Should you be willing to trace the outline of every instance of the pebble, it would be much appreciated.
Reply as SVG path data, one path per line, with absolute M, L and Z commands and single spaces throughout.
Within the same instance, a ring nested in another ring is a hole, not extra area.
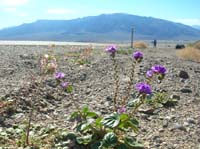
M 183 93 L 192 93 L 192 90 L 188 88 L 182 88 L 180 91 Z
M 169 127 L 168 126 L 168 120 L 166 119 L 164 120 L 163 121 L 163 128 Z
M 186 132 L 187 131 L 186 127 L 180 124 L 176 123 L 171 129 L 171 131 L 177 130 L 181 130 Z
M 178 95 L 174 95 L 174 94 L 170 96 L 170 99 L 175 99 L 180 100 L 180 96 Z
M 185 79 L 189 79 L 189 76 L 187 72 L 182 70 L 179 72 L 179 77 Z
M 188 118 L 187 121 L 189 124 L 196 124 L 195 120 L 192 118 Z

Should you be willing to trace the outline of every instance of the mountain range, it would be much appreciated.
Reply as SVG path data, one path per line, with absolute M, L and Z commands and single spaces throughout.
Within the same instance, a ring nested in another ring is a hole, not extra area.
M 46 41 L 50 40 L 57 41 L 72 41 L 91 42 L 126 41 L 130 41 L 131 30 L 133 27 L 134 31 L 134 39 L 145 39 L 174 40 L 193 40 L 200 39 L 200 30 L 193 28 L 193 27 L 170 21 L 149 17 L 145 17 L 128 14 L 118 13 L 112 14 L 104 14 L 96 16 L 92 16 L 80 18 L 69 20 L 39 20 L 35 22 L 31 23 L 26 23 L 18 26 L 6 28 L 0 30 L 0 40 L 38 40 Z

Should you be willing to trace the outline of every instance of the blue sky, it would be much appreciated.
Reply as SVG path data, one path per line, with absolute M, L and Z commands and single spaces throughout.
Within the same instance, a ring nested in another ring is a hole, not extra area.
M 143 16 L 149 16 L 173 21 L 183 23 L 189 25 L 200 25 L 200 0 L 0 0 L 0 29 L 6 27 L 18 25 L 24 23 L 28 23 L 33 22 L 40 19 L 70 19 L 87 16 L 93 16 L 98 15 L 104 13 L 126 13 Z

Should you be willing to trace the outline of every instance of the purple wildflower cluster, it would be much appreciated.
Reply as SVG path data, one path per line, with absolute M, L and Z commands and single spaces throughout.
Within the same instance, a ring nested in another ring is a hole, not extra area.
M 125 113 L 126 112 L 126 108 L 127 107 L 123 106 L 119 108 L 117 112 L 120 114 Z
M 156 66 L 152 66 L 151 70 L 155 73 L 165 75 L 167 72 L 166 68 L 164 66 L 160 65 L 154 65 Z
M 69 82 L 62 82 L 61 85 L 61 87 L 65 89 L 69 86 Z
M 55 79 L 59 80 L 64 78 L 65 76 L 66 75 L 62 72 L 56 72 L 55 75 Z
M 60 85 L 64 90 L 68 88 L 69 84 L 69 82 L 63 82 L 62 78 L 63 80 L 65 76 L 66 75 L 62 72 L 56 72 L 54 78 L 55 76 L 55 78 L 58 82 Z
M 152 93 L 151 86 L 149 84 L 142 82 L 138 83 L 137 83 L 135 87 L 136 89 L 136 91 L 137 89 L 139 93 L 142 94 L 151 94 Z
M 148 78 L 152 78 L 153 77 L 153 73 L 154 74 L 158 75 L 158 79 L 161 80 L 163 79 L 167 72 L 167 70 L 164 66 L 160 65 L 154 65 L 154 67 L 153 65 L 149 71 L 147 71 L 146 76 Z
M 132 56 L 137 62 L 141 62 L 143 58 L 143 53 L 139 51 L 137 51 L 133 53 Z
M 111 53 L 109 54 L 113 57 L 115 57 L 115 52 L 116 54 L 117 49 L 116 45 L 111 45 L 109 46 L 104 50 L 109 53 Z

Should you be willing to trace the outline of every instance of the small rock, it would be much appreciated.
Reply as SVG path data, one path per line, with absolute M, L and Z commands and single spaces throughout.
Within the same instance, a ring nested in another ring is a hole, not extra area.
M 179 73 L 179 77 L 184 79 L 188 79 L 189 77 L 188 73 L 185 71 L 181 70 Z
M 168 126 L 168 120 L 164 119 L 166 120 L 163 120 L 163 128 L 169 127 Z
M 87 77 L 87 74 L 83 73 L 85 74 L 82 74 L 79 78 L 80 81 L 85 81 Z
M 186 127 L 182 126 L 184 125 L 179 124 L 175 124 L 173 128 L 172 127 L 171 131 L 178 130 L 178 129 L 186 132 L 187 131 Z
M 183 93 L 192 93 L 192 90 L 188 88 L 182 88 L 180 91 Z
M 109 107 L 110 105 L 110 101 L 109 103 L 108 101 L 104 103 L 105 107 Z
M 178 95 L 172 95 L 171 94 L 170 99 L 175 99 L 180 100 L 180 96 Z
M 112 101 L 112 97 L 108 96 L 106 98 L 107 101 Z
M 187 121 L 189 124 L 196 124 L 195 120 L 192 118 L 188 118 Z

